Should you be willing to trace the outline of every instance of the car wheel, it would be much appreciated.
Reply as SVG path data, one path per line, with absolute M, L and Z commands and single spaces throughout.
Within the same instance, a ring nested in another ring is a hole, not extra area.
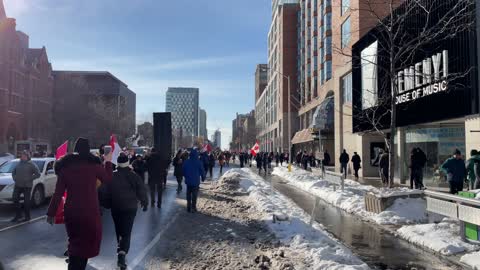
M 32 194 L 32 198 L 31 200 L 34 207 L 37 207 L 41 205 L 45 200 L 45 195 L 43 187 L 41 185 L 37 185 L 34 190 Z

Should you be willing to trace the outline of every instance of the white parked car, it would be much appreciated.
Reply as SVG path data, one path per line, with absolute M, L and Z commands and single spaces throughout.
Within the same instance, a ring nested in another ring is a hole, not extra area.
M 10 160 L 14 159 L 15 158 L 12 154 L 8 153 L 0 153 L 0 165 L 4 164 L 5 163 Z
M 46 198 L 52 197 L 55 190 L 57 179 L 57 177 L 54 172 L 54 168 L 55 158 L 32 158 L 32 160 L 39 168 L 41 175 L 40 177 L 34 180 L 33 184 L 31 197 L 32 206 L 39 206 L 44 202 Z M 15 159 L 7 162 L 0 166 L 0 204 L 10 204 L 14 202 L 12 198 L 14 187 L 14 182 L 12 176 L 12 172 L 19 163 L 20 159 Z

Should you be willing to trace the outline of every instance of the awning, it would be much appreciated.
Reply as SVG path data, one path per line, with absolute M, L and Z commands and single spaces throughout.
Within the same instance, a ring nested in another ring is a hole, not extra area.
M 314 138 L 312 134 L 312 130 L 310 129 L 303 129 L 305 130 L 297 131 L 292 140 L 292 144 L 297 144 L 309 142 L 314 141 Z
M 331 96 L 324 99 L 315 111 L 310 128 L 315 128 L 313 129 L 319 130 L 324 133 L 327 132 L 332 132 L 334 129 L 334 98 L 335 97 Z

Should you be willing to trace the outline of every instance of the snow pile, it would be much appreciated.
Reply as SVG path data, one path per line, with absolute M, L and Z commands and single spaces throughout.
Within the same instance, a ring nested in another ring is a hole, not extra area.
M 326 233 L 319 224 L 314 223 L 313 228 L 309 226 L 310 217 L 287 198 L 281 194 L 272 192 L 269 186 L 260 177 L 253 173 L 248 169 L 232 169 L 224 175 L 224 179 L 231 179 L 238 176 L 240 185 L 244 191 L 249 191 L 249 197 L 246 199 L 261 212 L 263 220 L 275 234 L 277 238 L 297 252 L 299 257 L 305 257 L 306 261 L 309 265 L 308 269 L 349 269 L 353 270 L 368 269 L 370 268 L 354 255 L 345 247 Z M 273 222 L 272 215 L 280 215 L 288 216 L 288 221 L 280 222 Z
M 475 270 L 480 270 L 480 252 L 475 252 L 473 253 L 467 254 L 461 257 L 460 261 L 463 263 L 467 264 Z
M 287 169 L 276 167 L 272 174 L 279 176 L 286 180 L 291 184 L 318 197 L 335 206 L 344 210 L 349 213 L 355 214 L 367 219 L 383 225 L 387 224 L 392 225 L 419 223 L 428 221 L 426 210 L 426 202 L 422 199 L 409 198 L 398 200 L 392 206 L 382 213 L 377 214 L 365 211 L 365 195 L 370 192 L 375 194 L 378 197 L 419 194 L 421 191 L 404 188 L 397 188 L 391 189 L 383 188 L 379 189 L 372 186 L 363 185 L 355 181 L 346 179 L 344 191 L 337 189 L 335 192 L 333 187 L 319 176 L 307 171 L 295 168 L 289 173 Z
M 393 205 L 383 212 L 376 215 L 372 216 L 372 218 L 376 223 L 384 225 L 395 224 L 408 224 L 421 223 L 426 222 L 428 218 L 426 210 L 426 200 L 419 198 L 414 199 L 411 198 L 407 199 L 396 199 Z
M 407 226 L 402 227 L 397 231 L 401 237 L 412 243 L 429 248 L 444 255 L 450 255 L 478 250 L 480 247 L 462 241 L 459 232 L 460 230 L 458 221 L 446 218 L 443 221 L 437 224 L 426 224 Z

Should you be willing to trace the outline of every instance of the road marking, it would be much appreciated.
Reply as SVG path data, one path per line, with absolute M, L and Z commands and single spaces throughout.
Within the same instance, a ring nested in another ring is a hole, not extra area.
M 135 269 L 156 244 L 159 242 L 162 236 L 165 232 L 176 220 L 180 213 L 180 211 L 178 211 L 173 217 L 166 225 L 155 237 L 142 251 L 131 263 L 128 267 L 129 270 L 131 270 Z
M 28 224 L 33 223 L 46 218 L 46 216 L 42 216 L 35 218 L 30 220 L 30 221 L 19 223 L 12 226 L 1 229 L 0 228 L 0 232 L 3 232 L 12 229 Z

